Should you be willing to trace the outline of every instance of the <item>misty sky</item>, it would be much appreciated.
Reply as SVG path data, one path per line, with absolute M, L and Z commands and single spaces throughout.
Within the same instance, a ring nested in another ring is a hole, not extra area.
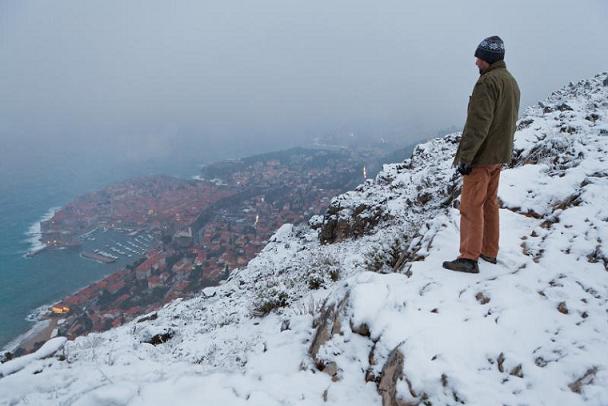
M 487 1 L 365 1 L 353 0 L 163 1 L 1 0 L 0 11 L 0 158 L 10 160 L 27 152 L 41 155 L 88 149 L 130 160 L 197 154 L 208 158 L 221 151 L 246 152 L 308 143 L 316 136 L 351 131 L 360 136 L 402 139 L 404 143 L 436 135 L 441 128 L 463 125 L 468 98 L 478 74 L 474 65 L 474 49 L 485 36 L 497 34 L 505 40 L 507 64 L 522 89 L 522 108 L 543 98 L 562 85 L 608 70 L 608 0 L 563 1 L 559 0 L 491 2 Z

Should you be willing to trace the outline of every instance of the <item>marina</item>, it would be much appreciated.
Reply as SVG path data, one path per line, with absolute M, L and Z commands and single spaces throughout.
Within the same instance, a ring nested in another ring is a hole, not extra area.
M 132 258 L 143 257 L 155 244 L 155 238 L 147 232 L 139 230 L 135 231 L 131 231 L 121 230 L 119 231 L 106 228 L 95 228 L 80 237 L 82 244 L 81 258 L 94 261 L 105 264 L 113 263 L 117 261 L 126 264 L 132 260 Z

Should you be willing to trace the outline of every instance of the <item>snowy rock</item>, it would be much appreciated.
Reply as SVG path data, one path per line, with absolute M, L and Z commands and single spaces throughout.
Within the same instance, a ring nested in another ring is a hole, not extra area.
M 57 337 L 48 341 L 44 344 L 35 352 L 6 362 L 0 365 L 0 378 L 14 373 L 24 368 L 32 363 L 36 360 L 44 359 L 50 357 L 63 347 L 67 340 L 65 337 Z

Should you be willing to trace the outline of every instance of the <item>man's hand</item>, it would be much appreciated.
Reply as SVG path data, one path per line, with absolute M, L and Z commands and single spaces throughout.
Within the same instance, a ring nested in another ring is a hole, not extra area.
M 472 170 L 472 166 L 470 164 L 464 163 L 461 162 L 458 166 L 457 170 L 461 175 L 465 175 L 465 176 L 470 174 Z

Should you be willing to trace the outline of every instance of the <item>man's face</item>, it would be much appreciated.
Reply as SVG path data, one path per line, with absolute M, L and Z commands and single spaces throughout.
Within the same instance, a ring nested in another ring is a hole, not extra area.
M 489 63 L 477 57 L 475 63 L 479 70 L 479 73 L 482 74 L 485 72 L 490 65 Z

